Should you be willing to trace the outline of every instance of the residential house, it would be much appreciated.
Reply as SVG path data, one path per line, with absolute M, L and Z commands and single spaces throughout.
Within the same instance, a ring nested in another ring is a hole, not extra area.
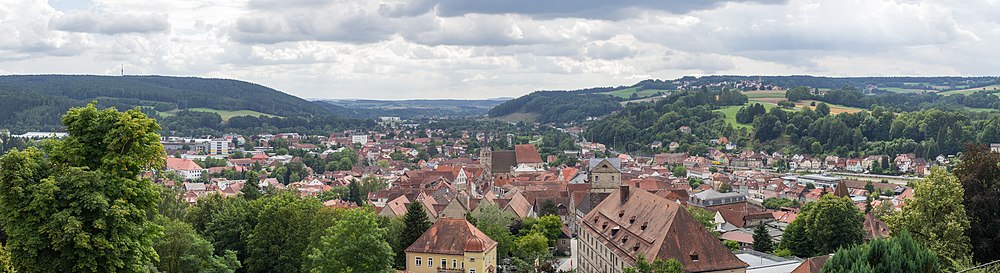
M 442 218 L 436 222 L 413 243 L 405 249 L 406 261 L 406 271 L 414 273 L 490 273 L 497 272 L 497 242 L 488 237 L 465 219 Z

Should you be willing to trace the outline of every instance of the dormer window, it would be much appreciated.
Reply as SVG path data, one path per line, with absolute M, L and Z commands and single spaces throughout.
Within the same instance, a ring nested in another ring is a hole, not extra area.
M 618 215 L 619 218 L 622 218 L 624 215 L 625 211 L 623 210 L 621 210 Z
M 633 246 L 632 250 L 633 252 L 637 252 L 638 251 L 640 246 L 639 243 L 637 243 Z
M 690 258 L 692 262 L 697 262 L 699 259 L 699 255 L 696 253 L 693 252 L 690 254 Z
M 608 225 L 608 222 L 604 222 L 602 225 L 602 229 L 607 229 Z
M 641 225 L 640 230 L 643 231 L 648 227 L 648 222 L 645 222 Z
M 628 241 L 629 237 L 628 235 L 624 235 L 622 239 L 621 238 L 621 242 L 623 245 Z
M 631 217 L 630 218 L 629 223 L 632 224 L 634 224 L 637 219 L 637 216 L 633 216 Z
M 618 226 L 616 226 L 611 229 L 611 237 L 613 237 L 620 231 L 620 227 Z

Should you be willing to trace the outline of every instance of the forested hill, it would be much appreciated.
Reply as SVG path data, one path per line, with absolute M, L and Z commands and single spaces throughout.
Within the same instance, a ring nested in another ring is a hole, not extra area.
M 924 101 L 914 103 L 932 102 L 940 97 L 962 94 L 970 95 L 976 92 L 983 91 L 997 93 L 1000 86 L 1000 77 L 831 77 L 809 76 L 688 76 L 672 80 L 648 79 L 629 86 L 605 87 L 598 87 L 566 91 L 537 91 L 509 101 L 495 107 L 489 112 L 489 116 L 501 119 L 535 121 L 545 123 L 561 123 L 580 122 L 592 117 L 600 117 L 622 109 L 623 105 L 633 102 L 639 103 L 663 99 L 673 93 L 692 90 L 709 91 L 729 90 L 744 91 L 758 91 L 762 90 L 780 92 L 798 86 L 809 87 L 813 93 L 826 93 L 832 90 L 854 90 L 855 95 L 863 97 L 875 94 L 893 98 L 924 98 Z M 881 97 L 873 97 L 859 102 L 876 99 Z M 865 108 L 869 105 L 858 105 Z
M 102 108 L 112 106 L 122 110 L 140 106 L 148 113 L 166 116 L 187 109 L 206 111 L 261 114 L 284 117 L 298 116 L 307 117 L 330 114 L 327 110 L 308 101 L 261 85 L 235 80 L 185 77 L 149 76 L 43 75 L 0 76 L 0 128 L 7 128 L 13 131 L 38 130 L 54 130 L 59 128 L 59 118 L 69 107 L 80 106 L 96 100 Z

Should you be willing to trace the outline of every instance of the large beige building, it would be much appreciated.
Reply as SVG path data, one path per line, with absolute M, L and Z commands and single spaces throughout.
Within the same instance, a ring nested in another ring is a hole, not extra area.
M 411 245 L 405 250 L 406 256 L 406 271 L 416 273 L 495 273 L 497 269 L 497 243 L 464 219 L 442 218 L 436 222 Z
M 640 189 L 623 185 L 610 194 L 579 221 L 578 226 L 580 231 L 578 247 L 579 265 L 577 272 L 584 273 L 621 273 L 623 267 L 634 265 L 638 256 L 642 255 L 649 260 L 661 259 L 665 260 L 673 258 L 683 264 L 685 272 L 746 272 L 747 264 L 739 259 L 714 237 L 679 204 Z

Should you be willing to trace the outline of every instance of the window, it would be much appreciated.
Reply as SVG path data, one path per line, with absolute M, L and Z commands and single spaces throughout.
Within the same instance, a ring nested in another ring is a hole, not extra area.
M 440 260 L 440 268 L 446 268 L 447 266 L 447 260 L 443 258 L 441 259 Z
M 698 254 L 695 253 L 690 255 L 690 260 L 691 258 L 692 262 L 697 262 L 699 258 Z
M 457 265 L 457 260 L 453 259 L 452 262 L 452 268 L 458 268 Z
M 625 211 L 623 210 L 621 210 L 618 215 L 619 218 L 622 218 L 624 215 Z
M 476 270 L 474 269 L 469 269 L 469 273 L 476 273 Z
M 599 180 L 599 176 L 596 176 L 595 174 L 594 178 L 594 182 L 598 182 Z
M 415 265 L 418 266 L 422 266 L 422 259 L 420 257 L 416 257 L 415 260 Z
M 644 231 L 648 226 L 648 222 L 644 222 L 640 228 L 641 228 L 641 231 Z
M 632 224 L 634 224 L 637 219 L 637 216 L 633 216 L 631 217 L 630 218 L 629 223 Z
M 475 258 L 473 257 L 474 258 L 470 258 L 470 262 L 475 262 Z
M 433 267 L 434 261 L 433 263 L 433 258 L 431 257 L 427 257 L 427 266 L 429 267 Z

